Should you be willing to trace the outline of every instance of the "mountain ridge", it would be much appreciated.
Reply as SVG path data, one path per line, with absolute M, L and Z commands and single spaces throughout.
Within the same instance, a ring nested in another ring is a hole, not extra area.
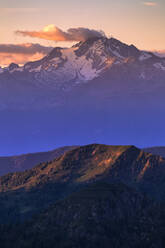
M 17 187 L 13 189 L 16 189 L 34 187 L 37 185 L 54 180 L 58 182 L 66 182 L 71 183 L 75 182 L 81 183 L 100 179 L 98 177 L 103 175 L 105 179 L 109 177 L 114 180 L 120 181 L 122 179 L 124 182 L 130 180 L 133 182 L 138 182 L 139 180 L 143 180 L 143 175 L 145 178 L 145 173 L 147 173 L 147 170 L 157 169 L 157 164 L 163 168 L 163 166 L 165 163 L 165 159 L 159 156 L 156 156 L 149 153 L 146 153 L 139 149 L 134 146 L 114 146 L 95 144 L 90 145 L 82 146 L 66 151 L 63 155 L 59 156 L 52 161 L 43 162 L 30 169 L 23 172 L 10 173 L 1 177 L 0 178 L 1 192 L 9 191 L 13 187 Z M 15 186 L 15 180 L 20 179 L 22 182 Z M 8 181 L 12 181 L 8 185 Z M 6 184 L 7 188 L 4 187 Z M 153 178 L 149 178 L 149 180 Z
M 40 164 L 29 170 L 22 172 L 10 173 L 1 177 L 0 178 L 0 199 L 1 203 L 0 210 L 2 214 L 1 223 L 21 222 L 40 212 L 59 201 L 65 198 L 71 194 L 84 188 L 84 187 L 101 181 L 105 183 L 119 183 L 126 184 L 127 186 L 146 194 L 150 198 L 162 203 L 165 199 L 164 183 L 165 167 L 165 160 L 161 157 L 146 153 L 133 146 L 112 146 L 93 144 L 92 145 L 82 146 L 65 153 L 60 157 L 56 158 L 55 160 Z
M 151 153 L 155 155 L 159 155 L 160 156 L 165 157 L 165 146 L 157 146 L 153 147 L 150 147 L 142 149 L 146 152 Z
M 8 173 L 22 171 L 26 170 L 31 168 L 37 164 L 45 162 L 50 161 L 61 155 L 67 151 L 68 151 L 77 147 L 75 146 L 64 146 L 50 151 L 44 152 L 40 152 L 30 153 L 12 156 L 0 156 L 0 176 Z

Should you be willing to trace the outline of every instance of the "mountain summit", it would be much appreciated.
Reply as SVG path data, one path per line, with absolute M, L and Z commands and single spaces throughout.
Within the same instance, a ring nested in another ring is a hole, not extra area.
M 51 87 L 64 87 L 64 83 L 73 84 L 77 84 L 91 80 L 98 77 L 106 71 L 115 66 L 116 67 L 127 64 L 135 64 L 142 67 L 147 65 L 152 66 L 152 70 L 157 71 L 155 70 L 165 71 L 165 60 L 159 57 L 152 53 L 138 50 L 135 46 L 131 45 L 129 46 L 123 43 L 116 39 L 112 38 L 109 39 L 104 37 L 98 38 L 91 38 L 84 42 L 79 43 L 70 48 L 63 48 L 57 47 L 52 50 L 48 55 L 39 61 L 31 62 L 26 63 L 23 67 L 19 67 L 18 65 L 12 64 L 1 73 L 9 72 L 10 74 L 23 73 L 27 73 L 31 75 L 34 80 L 39 83 L 47 82 L 51 83 Z
M 165 76 L 165 59 L 157 56 L 153 53 L 142 51 L 138 49 L 133 45 L 127 45 L 114 38 L 99 37 L 89 39 L 84 42 L 80 42 L 72 47 L 70 48 L 64 48 L 56 47 L 46 56 L 42 59 L 34 62 L 29 62 L 21 67 L 13 63 L 7 68 L 1 69 L 0 74 L 0 81 L 1 91 L 4 95 L 8 89 L 10 94 L 11 94 L 12 103 L 10 106 L 9 102 L 5 104 L 5 100 L 1 101 L 0 108 L 13 107 L 19 108 L 25 105 L 33 105 L 36 109 L 41 100 L 37 102 L 38 97 L 41 98 L 47 91 L 47 96 L 51 98 L 51 100 L 46 100 L 42 106 L 51 107 L 61 104 L 61 102 L 58 98 L 64 97 L 75 88 L 79 87 L 85 83 L 98 81 L 100 79 L 103 81 L 107 80 L 107 75 L 109 81 L 116 81 L 120 75 L 123 81 L 126 77 L 127 81 L 132 80 L 141 81 L 144 85 L 150 80 L 154 81 L 156 80 L 160 87 Z M 50 95 L 53 89 L 54 100 L 52 95 Z M 16 93 L 21 91 L 21 96 Z M 10 86 L 14 84 L 14 89 Z M 10 93 L 10 88 L 13 92 Z

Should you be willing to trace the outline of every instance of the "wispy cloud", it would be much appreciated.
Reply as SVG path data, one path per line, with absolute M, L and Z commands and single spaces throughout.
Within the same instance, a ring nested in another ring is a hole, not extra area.
M 143 5 L 150 7 L 154 7 L 158 5 L 158 3 L 153 1 L 147 1 L 143 2 Z
M 28 61 L 32 61 L 40 59 L 45 55 L 52 50 L 52 47 L 48 47 L 42 46 L 39 44 L 25 43 L 27 44 L 0 44 L 0 64 L 3 65 L 7 65 L 11 63 L 12 62 L 19 64 L 23 64 L 27 62 Z
M 19 30 L 15 32 L 18 35 L 28 36 L 30 37 L 39 38 L 47 40 L 60 41 L 84 41 L 90 38 L 95 37 L 100 37 L 104 36 L 104 32 L 102 31 L 95 30 L 81 27 L 77 28 L 71 28 L 66 31 L 64 31 L 52 24 L 45 27 L 41 30 L 37 31 L 21 31 Z

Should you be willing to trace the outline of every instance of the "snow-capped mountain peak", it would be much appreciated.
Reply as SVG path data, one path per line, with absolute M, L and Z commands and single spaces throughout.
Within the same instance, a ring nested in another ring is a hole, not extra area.
M 129 45 L 125 44 L 114 38 L 109 39 L 105 37 L 96 38 L 89 39 L 84 42 L 80 42 L 70 48 L 63 48 L 57 47 L 52 50 L 49 54 L 39 61 L 31 62 L 26 63 L 23 67 L 19 67 L 19 66 L 13 63 L 6 69 L 3 71 L 7 71 L 11 74 L 17 73 L 21 74 L 25 73 L 29 75 L 33 78 L 37 85 L 47 85 L 55 87 L 62 87 L 67 84 L 69 86 L 87 82 L 96 78 L 103 74 L 108 70 L 114 67 L 120 67 L 126 64 L 134 66 L 141 68 L 139 74 L 147 77 L 145 70 L 159 70 L 164 72 L 165 64 L 165 60 L 155 55 L 155 54 L 137 49 L 134 45 Z M 0 73 L 2 74 L 3 70 L 1 69 Z

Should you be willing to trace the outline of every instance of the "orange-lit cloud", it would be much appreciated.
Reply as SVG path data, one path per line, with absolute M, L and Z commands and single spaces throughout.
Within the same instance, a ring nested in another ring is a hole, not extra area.
M 33 61 L 41 59 L 43 56 L 43 54 L 39 53 L 33 54 L 35 55 L 19 54 L 14 54 L 14 53 L 12 54 L 0 53 L 0 66 L 7 66 L 11 63 L 22 64 L 24 64 L 29 61 Z
M 27 62 L 28 61 L 34 61 L 40 59 L 50 51 L 51 51 L 52 47 L 46 47 L 39 45 L 41 44 L 35 44 L 28 43 L 24 44 L 20 44 L 16 45 L 10 44 L 0 44 L 0 65 L 6 66 L 7 65 L 13 62 L 19 64 L 23 64 Z
M 146 6 L 153 7 L 158 5 L 157 2 L 149 1 L 147 1 L 142 3 Z
M 105 36 L 103 32 L 104 31 L 99 31 L 91 29 L 79 27 L 80 28 L 71 28 L 66 31 L 66 32 L 51 24 L 43 28 L 42 30 L 38 31 L 16 31 L 16 34 L 26 36 L 44 39 L 46 40 L 61 41 L 84 41 L 90 38 L 96 37 L 100 37 Z

